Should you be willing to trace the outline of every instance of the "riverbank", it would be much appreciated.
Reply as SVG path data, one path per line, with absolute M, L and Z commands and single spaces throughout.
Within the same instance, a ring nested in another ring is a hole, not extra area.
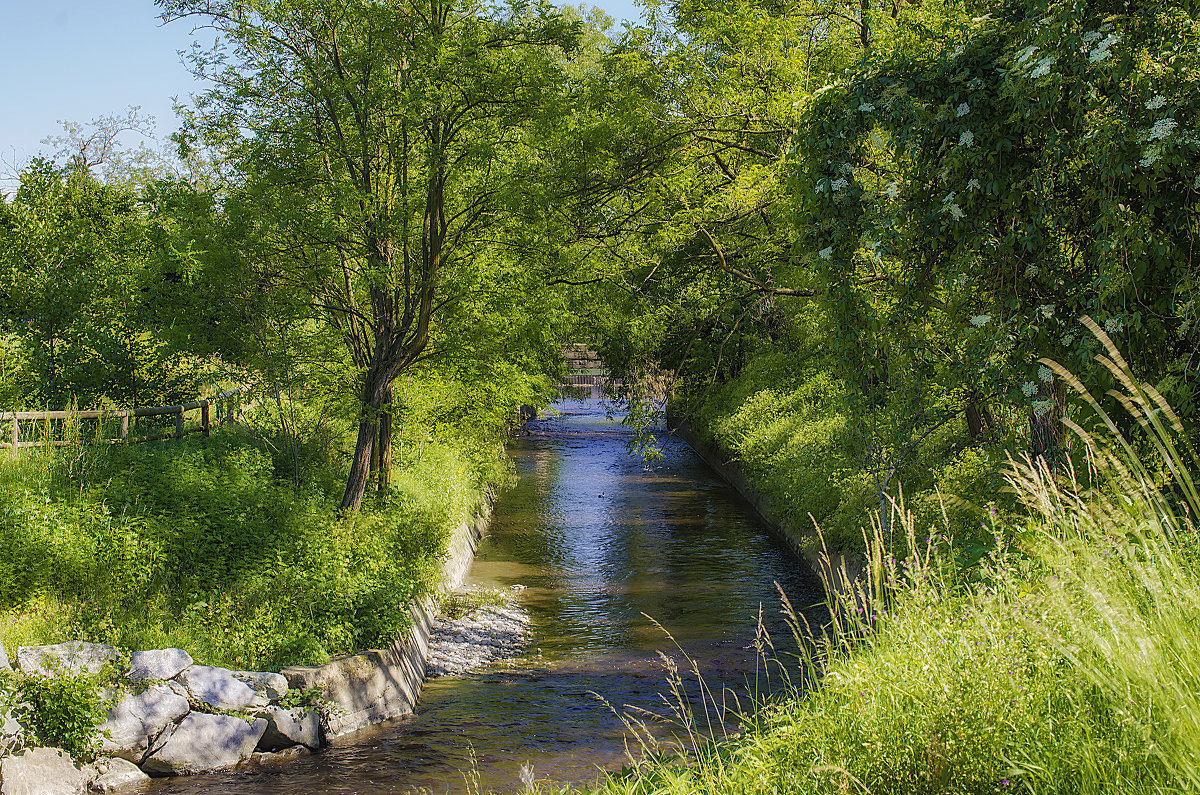
M 868 601 L 831 600 L 837 609 L 829 627 L 811 627 L 812 655 L 800 658 L 791 678 L 799 685 L 785 697 L 744 717 L 741 735 L 676 759 L 656 758 L 591 790 L 616 795 L 659 793 L 855 792 L 883 795 L 898 793 L 1157 793 L 1195 791 L 1200 784 L 1200 728 L 1193 718 L 1200 703 L 1200 631 L 1193 620 L 1200 602 L 1196 529 L 1172 507 L 1184 501 L 1193 515 L 1200 507 L 1187 467 L 1179 457 L 1143 464 L 1127 453 L 1111 458 L 1095 447 L 1099 479 L 1082 484 L 1038 468 L 1013 466 L 1007 479 L 1023 510 L 1019 518 L 998 514 L 983 521 L 991 543 L 984 555 L 966 566 L 946 521 L 931 531 L 910 512 L 893 509 L 887 520 L 904 544 L 900 549 L 868 530 Z M 1159 416 L 1138 414 L 1166 454 L 1182 440 Z M 1165 499 L 1152 473 L 1169 465 L 1182 487 Z M 776 483 L 804 476 L 766 471 Z M 1143 395 L 1128 405 L 1154 405 Z

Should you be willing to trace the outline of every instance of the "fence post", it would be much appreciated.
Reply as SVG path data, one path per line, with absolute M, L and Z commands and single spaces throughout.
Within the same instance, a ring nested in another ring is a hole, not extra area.
M 176 420 L 175 438 L 180 440 L 183 436 L 184 424 L 184 410 L 182 405 L 176 407 L 177 411 Z
M 19 440 L 19 421 L 14 412 L 14 415 L 12 420 L 11 439 L 12 447 L 14 454 L 16 453 Z
M 122 442 L 127 441 L 129 426 L 129 414 L 126 410 L 121 416 L 120 422 L 119 437 Z
M 210 413 L 209 402 L 206 400 L 201 402 L 201 419 L 204 437 L 208 437 L 210 434 Z

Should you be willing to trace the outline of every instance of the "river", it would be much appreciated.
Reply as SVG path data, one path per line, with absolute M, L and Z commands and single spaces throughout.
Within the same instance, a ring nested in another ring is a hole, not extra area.
M 781 611 L 776 582 L 797 607 L 819 604 L 822 593 L 817 579 L 767 532 L 752 510 L 681 441 L 668 437 L 662 461 L 648 466 L 625 451 L 629 430 L 607 419 L 599 400 L 561 402 L 553 413 L 530 422 L 510 448 L 520 480 L 499 498 L 490 527 L 468 576 L 468 582 L 503 589 L 524 585 L 517 595 L 531 615 L 535 640 L 524 657 L 478 673 L 428 681 L 414 715 L 358 735 L 281 768 L 156 781 L 150 790 L 156 795 L 367 793 L 522 791 L 522 776 L 572 783 L 595 781 L 601 770 L 616 770 L 626 763 L 630 733 L 620 715 L 635 715 L 660 741 L 685 734 L 671 720 L 667 665 L 678 666 L 700 730 L 728 731 L 736 722 L 714 718 L 713 702 L 736 706 L 776 690 L 781 678 L 775 665 L 766 676 L 754 643 L 761 623 L 781 650 L 795 647 Z M 689 666 L 695 662 L 712 697 L 703 701 Z

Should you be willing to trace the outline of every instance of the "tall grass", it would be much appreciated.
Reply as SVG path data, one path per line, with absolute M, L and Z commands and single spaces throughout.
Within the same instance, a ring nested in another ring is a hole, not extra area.
M 1153 388 L 1138 381 L 1103 330 L 1084 320 L 1107 352 L 1102 357 L 1120 388 L 1111 393 L 1141 433 L 1134 439 L 1065 369 L 1047 362 L 1093 408 L 1099 435 L 1071 423 L 1083 444 L 1082 471 L 1052 471 L 1042 462 L 1009 462 L 1008 485 L 1026 508 L 1025 519 L 984 521 L 990 548 L 977 562 L 965 567 L 946 532 L 926 531 L 898 499 L 889 516 L 864 536 L 869 555 L 868 575 L 855 592 L 829 595 L 833 623 L 806 633 L 813 654 L 799 658 L 794 680 L 816 683 L 748 716 L 743 734 L 672 759 L 653 758 L 597 787 L 605 793 L 1054 793 L 1179 793 L 1200 791 L 1200 544 L 1193 521 L 1200 506 L 1179 421 Z M 884 525 L 901 534 L 900 540 L 882 537 Z

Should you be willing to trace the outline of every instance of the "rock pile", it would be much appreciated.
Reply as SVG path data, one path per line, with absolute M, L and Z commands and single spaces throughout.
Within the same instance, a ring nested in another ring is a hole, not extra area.
M 194 664 L 189 654 L 178 649 L 135 652 L 124 665 L 120 651 L 110 646 L 76 641 L 57 645 L 19 648 L 15 656 L 17 668 L 31 676 L 49 677 L 63 674 L 97 674 L 107 665 L 122 666 L 118 685 L 105 693 L 110 706 L 105 722 L 97 728 L 102 756 L 96 764 L 79 770 L 61 750 L 36 747 L 0 760 L 0 791 L 4 793 L 82 793 L 87 786 L 96 792 L 109 792 L 147 780 L 148 775 L 174 775 L 207 772 L 230 768 L 251 760 L 269 763 L 277 752 L 292 749 L 287 755 L 319 748 L 323 741 L 319 713 L 310 707 L 287 708 L 280 703 L 288 693 L 288 682 L 281 674 L 237 671 Z M 23 730 L 10 713 L 0 714 L 0 739 L 21 737 Z M 8 660 L 0 650 L 0 667 L 7 667 Z
M 516 657 L 527 646 L 530 635 L 530 621 L 528 613 L 512 603 L 502 606 L 480 606 L 460 618 L 438 617 L 431 628 L 426 674 L 430 678 L 474 671 L 498 660 Z

